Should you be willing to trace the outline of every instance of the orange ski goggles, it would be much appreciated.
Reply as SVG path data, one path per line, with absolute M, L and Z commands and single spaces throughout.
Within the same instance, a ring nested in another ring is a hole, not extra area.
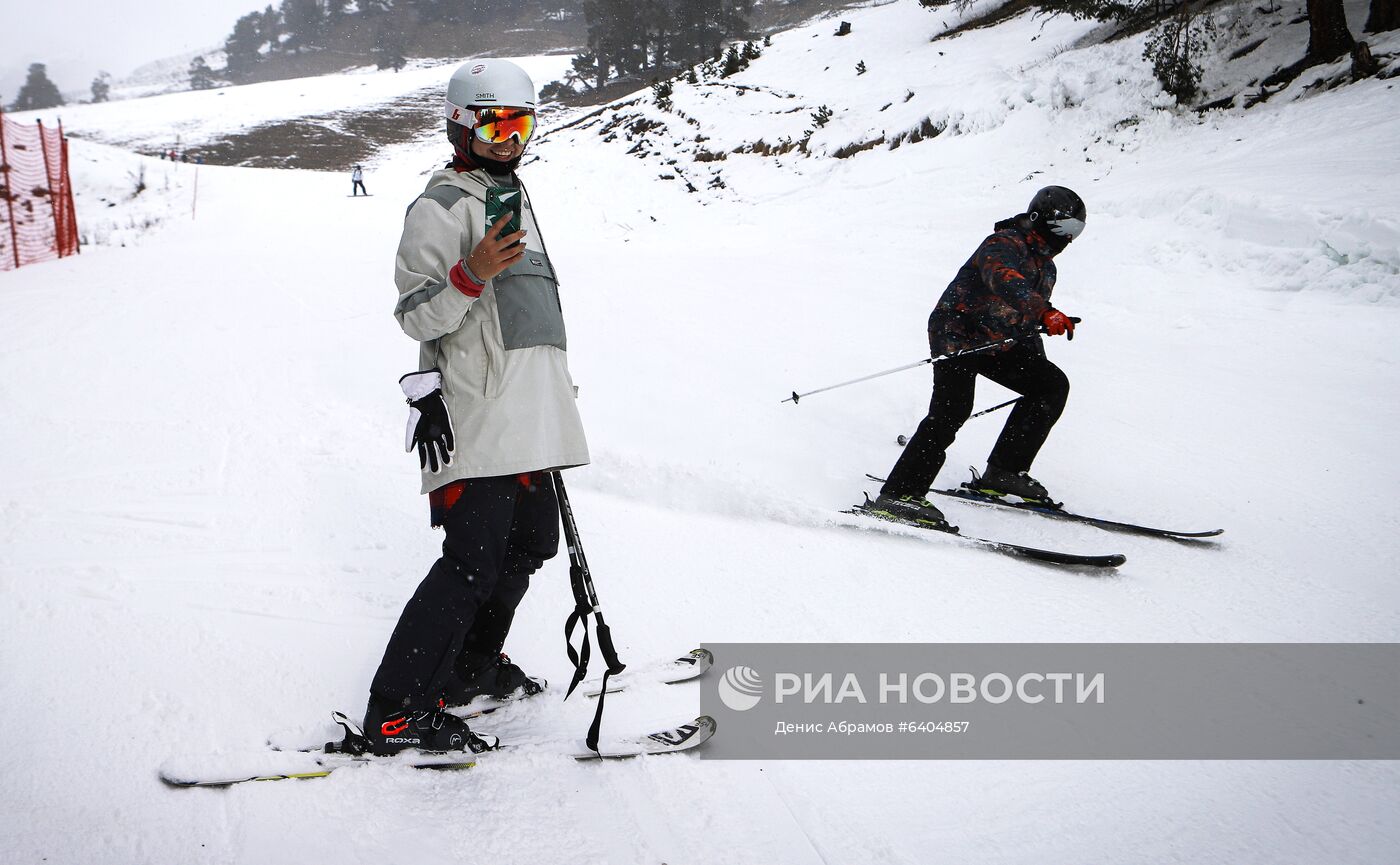
M 504 143 L 514 136 L 523 147 L 535 131 L 536 119 L 534 110 L 519 108 L 484 108 L 474 111 L 475 120 L 474 133 L 477 139 L 485 143 Z

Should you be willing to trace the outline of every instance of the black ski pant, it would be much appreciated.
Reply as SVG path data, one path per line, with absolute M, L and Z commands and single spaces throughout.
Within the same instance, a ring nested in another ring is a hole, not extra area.
M 352 182 L 352 197 L 361 193 L 368 195 L 363 182 L 357 180 Z
M 928 416 L 922 421 L 881 489 L 884 494 L 925 497 L 944 463 L 947 449 L 972 412 L 976 376 L 981 375 L 1020 394 L 988 459 L 989 464 L 1011 472 L 1027 471 L 1063 410 L 1069 393 L 1069 381 L 1063 372 L 1045 356 L 1039 340 L 1017 344 L 1005 352 L 990 352 L 935 363 L 933 392 Z
M 458 664 L 471 665 L 470 659 L 498 653 L 503 646 L 517 608 L 528 588 L 531 574 L 557 553 L 559 542 L 559 508 L 551 476 L 541 471 L 529 475 L 468 479 L 459 499 L 446 513 L 443 523 L 445 536 L 442 553 L 407 604 L 393 632 L 371 686 L 371 695 L 413 709 L 426 709 L 437 703 Z

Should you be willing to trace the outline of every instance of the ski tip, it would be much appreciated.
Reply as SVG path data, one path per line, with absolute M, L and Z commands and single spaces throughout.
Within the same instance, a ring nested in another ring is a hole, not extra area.
M 699 715 L 693 722 L 671 730 L 659 731 L 646 737 L 659 745 L 652 753 L 670 753 L 695 748 L 709 740 L 717 730 L 717 724 L 714 718 L 708 715 Z

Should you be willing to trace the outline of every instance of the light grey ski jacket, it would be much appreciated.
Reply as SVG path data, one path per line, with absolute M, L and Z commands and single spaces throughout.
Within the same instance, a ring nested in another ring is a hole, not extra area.
M 444 396 L 452 420 L 456 444 L 451 464 L 422 474 L 422 493 L 464 478 L 508 475 L 588 464 L 589 455 L 567 362 L 565 330 L 554 269 L 546 252 L 526 191 L 519 186 L 526 248 L 525 257 L 483 286 L 477 283 L 462 263 L 485 233 L 485 194 L 493 180 L 482 170 L 462 172 L 446 169 L 434 172 L 423 194 L 409 207 L 396 259 L 395 280 L 399 295 L 394 314 L 405 332 L 420 343 L 420 368 L 441 370 Z

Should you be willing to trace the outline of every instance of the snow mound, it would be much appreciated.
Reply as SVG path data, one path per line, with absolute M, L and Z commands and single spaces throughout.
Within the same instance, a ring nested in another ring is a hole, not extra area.
M 196 165 L 145 157 L 117 148 L 80 140 L 70 140 L 69 161 L 81 244 L 120 247 L 136 243 L 174 218 L 188 219 L 197 212 L 193 196 Z

